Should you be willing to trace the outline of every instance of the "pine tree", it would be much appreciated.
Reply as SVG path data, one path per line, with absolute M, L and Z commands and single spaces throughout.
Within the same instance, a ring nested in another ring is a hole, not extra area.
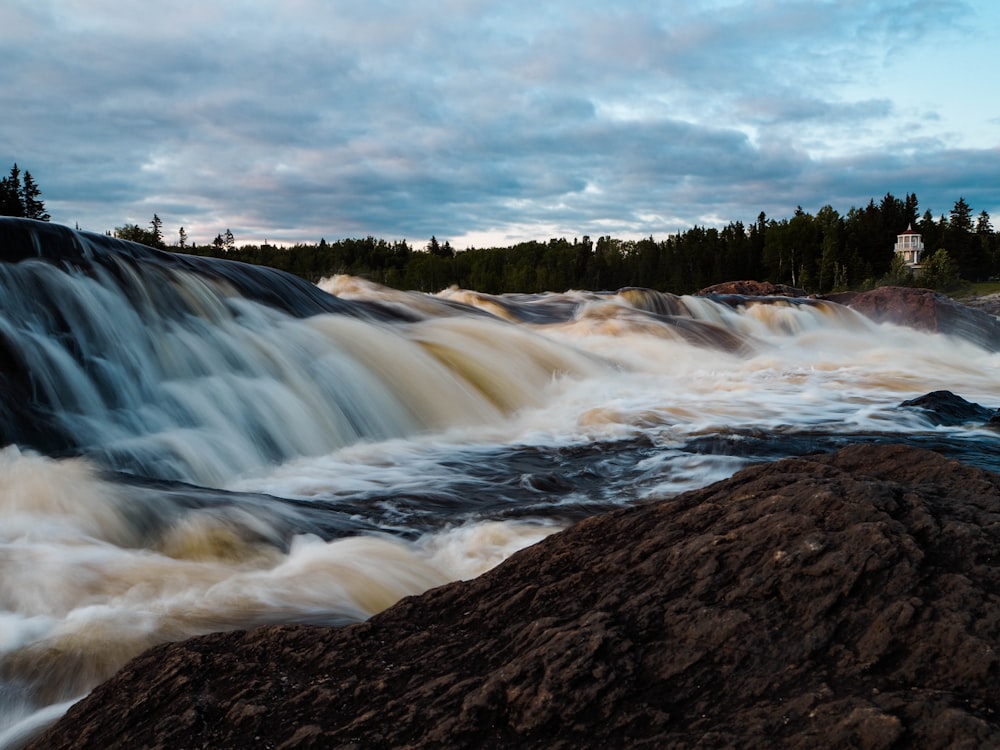
M 960 197 L 952 209 L 944 235 L 944 246 L 948 248 L 951 258 L 957 263 L 961 276 L 969 280 L 977 281 L 987 276 L 989 263 L 985 255 L 981 244 L 974 234 L 974 227 L 971 207 Z
M 950 214 L 949 226 L 953 229 L 963 232 L 972 232 L 973 228 L 972 218 L 972 210 L 961 196 L 956 202 Z
M 151 228 L 152 246 L 159 248 L 164 248 L 162 228 L 162 221 L 155 212 L 150 224 Z
M 18 166 L 16 162 L 12 167 L 9 176 L 0 181 L 0 215 L 19 217 L 24 217 L 23 190 Z
M 40 199 L 41 192 L 34 180 L 30 172 L 26 170 L 23 177 L 22 197 L 23 215 L 27 218 L 43 221 L 49 221 L 51 216 L 46 212 L 44 202 Z
M 46 212 L 44 204 L 40 197 L 41 193 L 30 172 L 26 171 L 22 174 L 16 162 L 12 167 L 9 175 L 0 180 L 0 215 L 34 219 L 48 222 L 51 216 Z
M 910 194 L 908 193 L 905 198 L 904 203 L 904 214 L 908 226 L 916 223 L 918 219 L 918 202 L 916 194 Z
M 17 191 L 10 184 L 9 178 L 5 177 L 0 180 L 0 216 L 15 216 L 19 214 L 20 210 L 16 203 Z

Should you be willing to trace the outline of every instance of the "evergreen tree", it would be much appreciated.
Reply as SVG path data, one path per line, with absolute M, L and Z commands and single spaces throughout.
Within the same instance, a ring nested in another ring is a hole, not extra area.
M 449 243 L 446 241 L 444 245 L 441 245 L 434 235 L 426 245 L 426 250 L 433 256 L 444 258 L 450 258 L 453 256 L 452 249 Z
M 21 182 L 20 171 L 16 163 L 12 166 L 9 176 L 4 178 L 0 184 L 0 215 L 18 217 L 24 217 L 23 190 Z
M 928 255 L 938 248 L 942 246 L 943 236 L 940 225 L 935 220 L 931 211 L 927 209 L 918 223 L 914 228 L 920 233 Z
M 152 239 L 152 246 L 163 249 L 165 246 L 163 239 L 162 226 L 162 221 L 155 212 L 150 224 Z
M 185 249 L 187 244 L 187 233 L 182 225 L 179 230 L 178 237 L 178 245 L 181 250 Z
M 12 167 L 8 176 L 0 180 L 0 216 L 9 216 L 34 219 L 44 221 L 49 221 L 51 217 L 45 210 L 44 202 L 40 198 L 41 192 L 30 172 L 26 171 L 22 174 L 16 162 Z
M 988 275 L 993 279 L 1000 271 L 1000 244 L 992 226 L 990 216 L 984 209 L 977 218 L 975 233 L 981 248 L 981 253 L 987 264 Z
M 816 221 L 820 231 L 821 241 L 821 249 L 818 267 L 817 289 L 821 292 L 827 292 L 833 290 L 838 284 L 838 271 L 843 274 L 842 242 L 844 222 L 837 211 L 827 204 L 817 214 Z
M 0 180 L 0 216 L 18 216 L 22 213 L 22 209 L 17 200 L 17 191 L 10 184 L 9 178 L 5 177 Z
M 957 264 L 962 277 L 971 280 L 979 280 L 988 276 L 988 260 L 984 255 L 981 242 L 974 234 L 972 211 L 968 204 L 960 197 L 953 207 L 945 229 L 944 246 L 948 248 L 951 257 Z
M 41 192 L 29 171 L 25 170 L 23 178 L 22 197 L 23 212 L 24 217 L 42 221 L 49 221 L 51 216 L 46 212 L 44 202 L 40 199 Z
M 904 201 L 904 213 L 907 224 L 907 226 L 915 225 L 917 223 L 919 214 L 918 211 L 918 202 L 916 194 L 907 194 Z
M 972 232 L 973 228 L 972 217 L 972 210 L 961 196 L 956 202 L 950 214 L 949 226 L 953 229 L 964 232 Z

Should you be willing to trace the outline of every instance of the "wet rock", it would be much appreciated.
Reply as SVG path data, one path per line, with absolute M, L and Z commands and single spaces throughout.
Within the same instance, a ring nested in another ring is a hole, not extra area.
M 919 397 L 901 402 L 900 408 L 914 409 L 923 414 L 932 425 L 954 426 L 979 423 L 984 424 L 1000 423 L 996 411 L 971 402 L 949 391 L 935 391 Z
M 697 293 L 699 296 L 720 295 L 769 296 L 803 297 L 808 295 L 805 290 L 782 284 L 774 284 L 770 282 L 764 282 L 749 280 L 725 282 L 702 289 Z
M 878 322 L 886 322 L 936 332 L 959 336 L 990 350 L 1000 350 L 1000 320 L 986 311 L 965 305 L 931 290 L 899 287 L 882 287 L 863 293 L 849 292 L 827 295 L 823 299 L 845 305 Z
M 728 480 L 669 500 L 590 518 L 523 551 L 480 578 L 448 585 L 408 599 L 364 623 L 340 629 L 288 626 L 214 635 L 158 647 L 134 660 L 70 711 L 34 748 L 439 747 L 499 748 L 652 747 L 980 747 L 1000 745 L 1000 598 L 1000 477 L 913 447 L 858 445 L 830 454 L 783 460 L 746 469 Z
M 991 293 L 983 295 L 962 297 L 959 299 L 963 304 L 983 311 L 995 316 L 1000 315 L 1000 293 Z
M 146 289 L 160 290 L 165 296 L 151 297 L 144 302 L 185 309 L 185 296 L 171 292 L 176 272 L 190 273 L 208 284 L 220 286 L 228 292 L 235 290 L 242 296 L 299 317 L 330 313 L 385 320 L 413 319 L 397 309 L 362 301 L 346 301 L 330 295 L 304 279 L 274 268 L 215 258 L 164 251 L 100 234 L 75 230 L 53 223 L 10 217 L 0 217 L 0 263 L 18 263 L 29 260 L 48 264 L 66 271 L 93 275 L 100 271 L 106 274 L 105 281 L 116 280 L 130 293 L 138 278 Z M 22 283 L 39 284 L 39 293 L 48 294 L 44 275 L 41 280 L 22 279 Z

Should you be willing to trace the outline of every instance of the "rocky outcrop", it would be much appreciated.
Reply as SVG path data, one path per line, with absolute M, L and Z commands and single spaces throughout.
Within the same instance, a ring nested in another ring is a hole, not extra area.
M 727 481 L 662 502 L 591 518 L 520 553 L 485 575 L 405 600 L 367 622 L 338 630 L 299 626 L 220 634 L 156 648 L 136 659 L 69 712 L 34 748 L 120 748 L 635 747 L 935 748 L 1000 746 L 1000 597 L 1000 477 L 921 450 L 896 446 L 854 446 L 832 454 L 785 460 L 744 470 Z
M 898 407 L 918 411 L 933 425 L 955 426 L 960 425 L 978 425 L 992 428 L 1000 427 L 1000 411 L 972 403 L 949 391 L 934 391 L 916 398 L 903 401 Z
M 996 316 L 1000 315 L 1000 293 L 991 293 L 983 295 L 966 297 L 961 298 L 961 302 L 966 305 L 983 311 L 989 314 Z
M 705 288 L 698 292 L 698 296 L 723 295 L 768 296 L 802 297 L 807 296 L 807 292 L 802 289 L 782 284 L 749 280 L 741 280 L 722 283 Z
M 961 303 L 928 289 L 897 287 L 881 287 L 864 293 L 849 292 L 827 295 L 824 299 L 845 305 L 878 322 L 885 322 L 959 336 L 990 350 L 1000 350 L 1000 320 L 987 312 Z

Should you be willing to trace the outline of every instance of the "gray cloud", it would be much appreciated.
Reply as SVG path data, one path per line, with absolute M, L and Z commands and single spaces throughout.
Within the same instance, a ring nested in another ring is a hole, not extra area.
M 617 4 L 378 0 L 332 3 L 310 0 L 254 6 L 232 0 L 206 4 L 173 0 L 148 8 L 119 0 L 49 3 L 19 0 L 0 7 L 0 65 L 17 73 L 1 84 L 0 167 L 16 160 L 37 178 L 54 220 L 102 231 L 158 213 L 171 233 L 182 224 L 199 243 L 230 227 L 240 240 L 304 241 L 371 234 L 388 238 L 543 237 L 548 233 L 649 235 L 722 220 L 789 215 L 797 204 L 813 211 L 828 203 L 842 211 L 885 193 L 917 192 L 923 206 L 941 214 L 961 195 L 977 210 L 1000 211 L 997 143 L 956 148 L 935 103 L 917 87 L 900 93 L 889 84 L 894 49 L 953 42 L 982 8 L 958 2 L 823 3 L 749 1 L 693 4 L 639 0 Z M 995 29 L 997 24 L 979 16 L 979 30 Z

